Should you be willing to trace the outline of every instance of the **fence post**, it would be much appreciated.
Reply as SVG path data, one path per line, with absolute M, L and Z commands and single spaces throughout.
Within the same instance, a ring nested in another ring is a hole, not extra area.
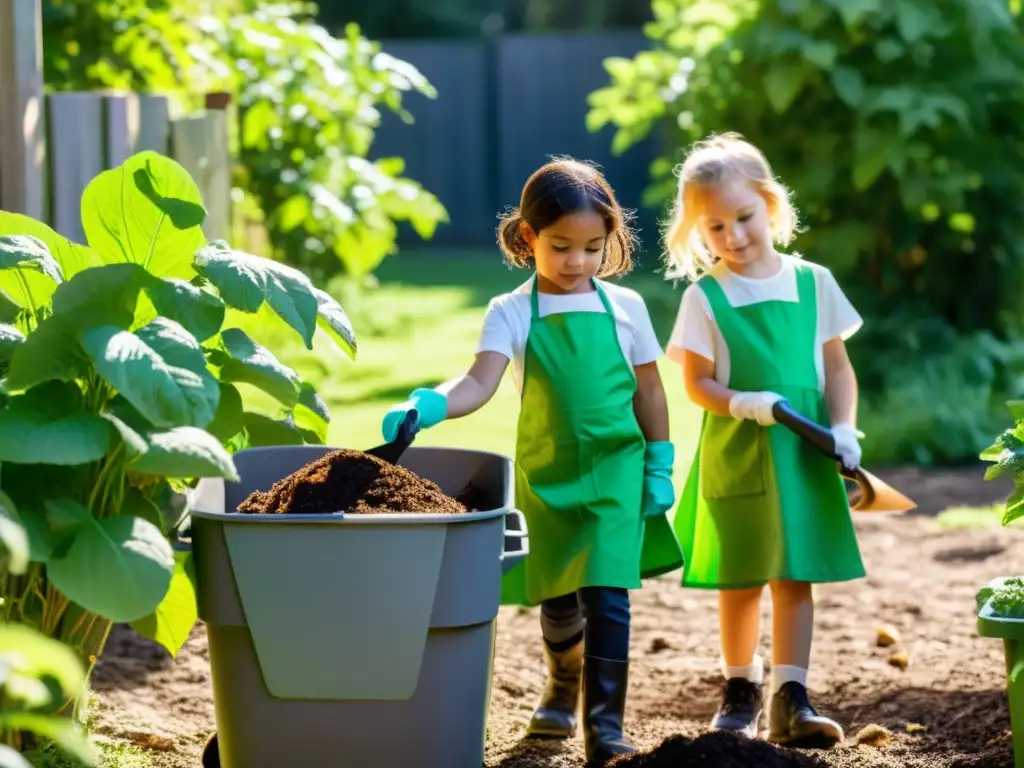
M 53 216 L 52 227 L 73 242 L 85 243 L 85 237 L 81 222 L 81 197 L 88 183 L 104 170 L 105 140 L 103 134 L 103 95 L 99 93 L 71 92 L 59 92 L 48 95 L 50 130 L 50 184 Z
M 135 153 L 139 137 L 140 123 L 139 101 L 137 95 L 131 92 L 109 93 L 105 95 L 106 141 L 106 168 L 113 168 L 122 164 Z
M 41 0 L 0 0 L 0 210 L 22 213 L 41 221 L 46 219 L 45 163 L 46 159 L 45 114 L 43 98 L 42 27 Z
M 232 242 L 231 211 L 231 161 L 228 137 L 227 115 L 224 111 L 209 110 L 173 121 L 171 128 L 174 159 L 190 173 L 200 189 L 207 216 L 203 226 L 204 233 L 208 240 L 221 239 Z
M 138 94 L 139 110 L 139 131 L 136 151 L 152 150 L 162 155 L 169 155 L 170 128 L 169 105 L 167 97 L 155 94 Z

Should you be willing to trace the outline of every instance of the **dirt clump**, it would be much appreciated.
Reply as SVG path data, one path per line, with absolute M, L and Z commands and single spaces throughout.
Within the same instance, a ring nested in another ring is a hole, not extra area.
M 326 514 L 340 512 L 355 514 L 414 513 L 460 514 L 467 511 L 465 505 L 442 492 L 436 484 L 402 467 L 357 450 L 342 449 L 327 454 L 274 484 L 269 491 L 254 491 L 238 507 L 238 512 L 248 514 Z
M 724 732 L 717 731 L 704 734 L 695 739 L 690 739 L 679 736 L 672 737 L 653 750 L 613 762 L 616 768 L 728 768 L 823 768 L 828 764 L 809 755 L 777 747 L 762 739 L 748 739 Z

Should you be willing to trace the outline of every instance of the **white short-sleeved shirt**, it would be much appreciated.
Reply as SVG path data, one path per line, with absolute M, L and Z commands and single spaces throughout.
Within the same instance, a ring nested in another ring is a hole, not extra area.
M 825 382 L 823 356 L 823 344 L 834 338 L 848 339 L 862 326 L 863 320 L 843 292 L 827 267 L 789 255 L 783 255 L 781 268 L 774 276 L 758 279 L 741 276 L 733 272 L 722 262 L 717 263 L 709 273 L 717 280 L 730 306 L 739 307 L 772 300 L 797 302 L 798 296 L 795 266 L 801 263 L 811 268 L 814 274 L 817 300 L 817 322 L 815 352 L 815 362 L 820 389 L 824 391 Z M 728 382 L 730 369 L 728 349 L 715 320 L 706 295 L 697 284 L 691 284 L 684 292 L 667 351 L 668 358 L 681 364 L 686 349 L 715 362 L 715 380 L 724 385 Z
M 486 313 L 477 352 L 491 351 L 502 354 L 512 362 L 514 379 L 518 390 L 522 391 L 525 352 L 531 318 L 531 291 L 535 277 L 531 278 L 512 292 L 491 299 Z M 634 366 L 655 362 L 662 354 L 645 302 L 636 291 L 603 281 L 598 281 L 608 297 L 615 316 L 618 341 L 626 359 Z M 557 313 L 582 311 L 605 312 L 597 291 L 569 295 L 538 293 L 538 310 L 541 317 Z

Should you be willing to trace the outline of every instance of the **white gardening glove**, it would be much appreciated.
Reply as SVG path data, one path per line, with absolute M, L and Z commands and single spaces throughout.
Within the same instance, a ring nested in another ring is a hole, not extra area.
M 845 468 L 851 471 L 859 468 L 862 456 L 862 451 L 859 443 L 857 430 L 849 423 L 841 423 L 833 426 L 831 430 L 835 440 L 835 450 Z
M 770 392 L 740 392 L 733 396 L 729 403 L 730 414 L 733 418 L 741 420 L 747 419 L 756 421 L 763 426 L 769 426 L 776 423 L 772 409 L 775 404 L 784 398 L 780 395 Z

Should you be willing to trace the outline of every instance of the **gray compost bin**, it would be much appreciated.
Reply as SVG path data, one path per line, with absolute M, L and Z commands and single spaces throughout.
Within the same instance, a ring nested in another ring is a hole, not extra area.
M 221 764 L 226 768 L 480 768 L 483 760 L 501 576 L 528 552 L 524 517 L 513 506 L 513 464 L 507 457 L 479 451 L 425 447 L 408 449 L 400 463 L 455 497 L 470 483 L 489 501 L 487 511 L 462 514 L 320 515 L 244 515 L 231 511 L 253 490 L 262 490 L 333 449 L 320 446 L 289 446 L 243 450 L 234 456 L 240 483 L 204 478 L 192 495 L 192 535 L 200 618 L 206 623 Z

